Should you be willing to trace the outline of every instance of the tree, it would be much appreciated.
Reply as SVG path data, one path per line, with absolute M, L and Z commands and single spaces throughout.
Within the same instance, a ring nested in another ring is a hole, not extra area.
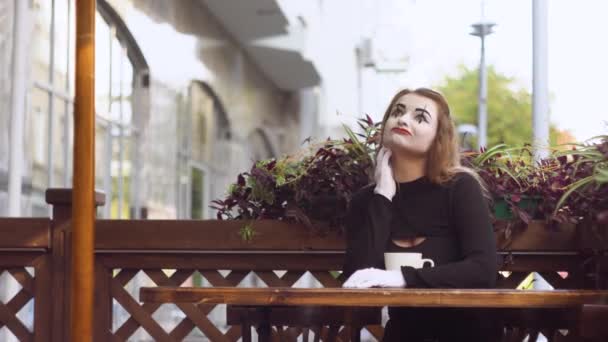
M 488 146 L 492 146 L 502 142 L 511 145 L 521 145 L 532 142 L 532 103 L 531 94 L 525 89 L 516 89 L 513 78 L 499 73 L 490 65 L 487 69 L 488 93 L 487 103 L 488 117 Z M 478 69 L 470 69 L 465 66 L 460 66 L 458 74 L 453 77 L 446 77 L 438 88 L 447 98 L 450 105 L 451 112 L 456 124 L 472 124 L 477 125 L 478 97 Z M 560 133 L 554 125 L 550 125 L 550 143 L 555 144 Z

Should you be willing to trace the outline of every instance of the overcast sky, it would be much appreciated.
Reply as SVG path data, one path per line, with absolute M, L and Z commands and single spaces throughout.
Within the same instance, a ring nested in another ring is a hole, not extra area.
M 608 12 L 608 0 L 550 0 L 549 5 L 549 81 L 551 120 L 561 129 L 567 129 L 580 141 L 608 131 L 608 112 L 606 103 L 608 86 L 608 21 L 604 20 Z M 461 63 L 473 68 L 478 66 L 480 45 L 479 38 L 469 35 L 472 23 L 479 21 L 481 14 L 481 0 L 421 0 L 415 1 L 395 0 L 380 7 L 377 17 L 381 23 L 375 38 L 384 54 L 393 55 L 406 54 L 410 57 L 409 70 L 396 81 L 400 85 L 436 85 L 446 75 L 453 75 Z M 488 64 L 494 65 L 499 72 L 516 78 L 516 86 L 532 90 L 532 9 L 531 0 L 485 0 L 485 15 L 488 21 L 496 22 L 495 33 L 487 38 L 486 51 Z

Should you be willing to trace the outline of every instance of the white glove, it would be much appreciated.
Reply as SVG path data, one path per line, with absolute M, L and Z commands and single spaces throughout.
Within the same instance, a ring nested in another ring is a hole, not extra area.
M 390 201 L 392 201 L 392 199 L 395 195 L 396 191 L 396 184 L 394 179 L 393 172 L 392 168 L 389 162 L 392 152 L 391 150 L 383 146 L 377 156 L 375 172 L 374 177 L 376 186 L 373 192 L 381 195 L 385 197 Z
M 391 270 L 391 271 L 373 268 L 367 268 L 365 269 L 359 270 L 352 274 L 343 285 L 344 288 L 360 288 L 383 287 L 388 287 L 403 288 L 407 285 L 401 271 Z

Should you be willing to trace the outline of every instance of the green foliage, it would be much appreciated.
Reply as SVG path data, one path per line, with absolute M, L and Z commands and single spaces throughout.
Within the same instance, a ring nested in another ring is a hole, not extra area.
M 250 223 L 242 227 L 239 232 L 240 235 L 242 240 L 246 242 L 251 242 L 256 234 Z
M 532 141 L 532 103 L 531 94 L 524 89 L 516 89 L 514 79 L 496 71 L 492 65 L 487 68 L 488 92 L 487 104 L 488 112 L 488 146 L 504 143 L 511 146 L 520 145 Z M 470 69 L 464 66 L 460 66 L 458 74 L 452 77 L 446 77 L 438 88 L 446 97 L 449 101 L 451 112 L 457 124 L 472 124 L 477 125 L 478 97 L 478 69 Z M 550 144 L 556 144 L 558 130 L 551 124 L 550 131 Z
M 592 165 L 591 170 L 587 176 L 569 184 L 566 191 L 559 200 L 555 210 L 560 209 L 571 195 L 576 192 L 582 192 L 593 186 L 597 188 L 608 184 L 608 135 L 594 137 L 589 140 L 599 139 L 601 143 L 593 144 L 586 144 L 582 143 L 574 144 L 576 148 L 571 150 L 561 151 L 556 154 L 559 156 L 570 156 L 575 157 L 574 168 L 577 172 L 583 165 L 588 164 Z
M 237 182 L 231 185 L 226 198 L 213 201 L 213 208 L 218 210 L 217 219 L 272 219 L 298 221 L 314 229 L 314 222 L 323 222 L 328 224 L 329 229 L 341 229 L 346 212 L 347 204 L 352 194 L 363 186 L 369 183 L 373 157 L 377 148 L 379 123 L 374 123 L 369 116 L 358 121 L 363 133 L 355 133 L 348 127 L 344 127 L 349 138 L 340 140 L 328 140 L 312 144 L 293 155 L 280 158 L 259 161 L 254 164 L 250 171 L 238 175 Z

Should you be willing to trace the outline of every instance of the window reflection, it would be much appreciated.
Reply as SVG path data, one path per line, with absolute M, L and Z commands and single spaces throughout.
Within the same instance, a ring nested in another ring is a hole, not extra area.
M 33 42 L 34 48 L 31 72 L 34 86 L 29 95 L 29 109 L 27 117 L 28 136 L 32 157 L 32 180 L 35 196 L 42 197 L 46 188 L 54 186 L 71 186 L 73 137 L 73 116 L 75 56 L 75 35 L 74 0 L 33 0 L 34 18 Z M 130 218 L 132 171 L 133 152 L 137 141 L 137 130 L 132 125 L 132 98 L 134 67 L 128 57 L 128 48 L 118 39 L 115 25 L 106 21 L 98 12 L 96 18 L 96 138 L 96 187 L 105 191 L 108 200 L 102 216 L 117 218 Z

